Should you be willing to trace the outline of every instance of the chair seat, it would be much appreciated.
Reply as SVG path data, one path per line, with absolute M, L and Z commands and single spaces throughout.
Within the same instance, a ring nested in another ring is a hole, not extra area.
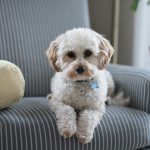
M 58 134 L 56 123 L 55 116 L 49 108 L 47 99 L 42 97 L 33 97 L 35 98 L 28 97 L 23 99 L 15 105 L 8 108 L 0 111 L 0 149 L 3 150 L 65 150 L 125 150 L 131 150 L 144 147 L 150 144 L 150 115 L 141 111 L 130 108 L 118 106 L 106 106 L 106 112 L 99 124 L 95 130 L 94 137 L 91 143 L 87 144 L 83 144 L 79 143 L 75 136 L 68 139 L 65 139 Z

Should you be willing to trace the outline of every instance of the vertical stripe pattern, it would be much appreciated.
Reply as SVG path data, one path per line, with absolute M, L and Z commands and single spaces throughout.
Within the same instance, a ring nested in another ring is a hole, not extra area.
M 15 105 L 7 109 L 0 111 L 0 122 L 1 126 L 0 139 L 0 149 L 3 150 L 133 150 L 144 147 L 150 145 L 150 115 L 141 111 L 136 110 L 131 108 L 127 108 L 119 106 L 112 106 L 106 107 L 106 112 L 102 119 L 96 128 L 94 133 L 94 137 L 91 143 L 87 144 L 81 144 L 74 136 L 69 139 L 65 139 L 59 135 L 56 124 L 56 120 L 54 115 L 49 108 L 47 99 L 40 97 L 42 98 L 25 98 L 23 99 Z
M 14 63 L 20 67 L 24 75 L 26 81 L 26 85 L 25 96 L 44 96 L 50 92 L 50 79 L 53 74 L 48 64 L 47 57 L 46 59 L 45 51 L 48 47 L 50 42 L 60 34 L 65 31 L 72 28 L 77 27 L 89 27 L 87 0 L 25 0 L 0 0 L 0 59 L 8 60 Z
M 129 96 L 131 100 L 131 104 L 130 106 L 136 109 L 142 110 L 146 112 L 150 113 L 150 69 L 143 69 L 134 67 L 119 65 L 109 65 L 109 67 L 108 68 L 112 75 L 115 81 L 115 83 L 116 91 L 121 90 L 123 90 L 125 94 L 126 98 L 127 97 Z

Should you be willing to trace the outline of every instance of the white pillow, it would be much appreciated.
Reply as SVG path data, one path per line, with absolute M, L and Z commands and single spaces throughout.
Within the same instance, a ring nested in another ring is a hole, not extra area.
M 25 88 L 25 81 L 22 73 L 20 69 L 14 64 L 4 60 L 0 60 L 0 109 L 2 109 L 9 106 L 10 105 L 21 99 L 23 97 Z

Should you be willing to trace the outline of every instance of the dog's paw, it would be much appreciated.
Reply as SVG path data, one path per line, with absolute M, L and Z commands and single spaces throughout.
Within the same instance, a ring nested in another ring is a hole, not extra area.
M 79 142 L 83 143 L 84 144 L 91 142 L 93 137 L 93 134 L 91 134 L 87 133 L 89 134 L 77 132 L 76 135 L 77 139 L 78 137 Z
M 73 136 L 76 132 L 77 128 L 76 125 L 71 125 L 73 126 L 69 126 L 63 127 L 58 129 L 61 136 L 63 136 L 65 138 L 69 138 Z

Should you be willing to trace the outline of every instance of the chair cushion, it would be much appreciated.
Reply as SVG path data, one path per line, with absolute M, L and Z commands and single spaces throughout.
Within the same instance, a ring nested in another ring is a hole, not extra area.
M 42 97 L 38 98 L 24 98 L 19 102 L 15 105 L 1 111 L 0 112 L 0 143 L 1 147 L 0 149 L 5 150 L 5 149 L 10 150 L 14 149 L 15 150 L 60 150 L 100 150 L 131 150 L 144 147 L 145 146 L 150 145 L 150 115 L 144 112 L 129 108 L 114 106 L 110 106 L 106 107 L 106 113 L 95 130 L 94 137 L 91 143 L 87 144 L 83 144 L 79 143 L 75 136 L 74 136 L 69 139 L 65 139 L 59 135 L 57 130 L 55 116 L 50 110 L 49 108 L 47 99 Z

